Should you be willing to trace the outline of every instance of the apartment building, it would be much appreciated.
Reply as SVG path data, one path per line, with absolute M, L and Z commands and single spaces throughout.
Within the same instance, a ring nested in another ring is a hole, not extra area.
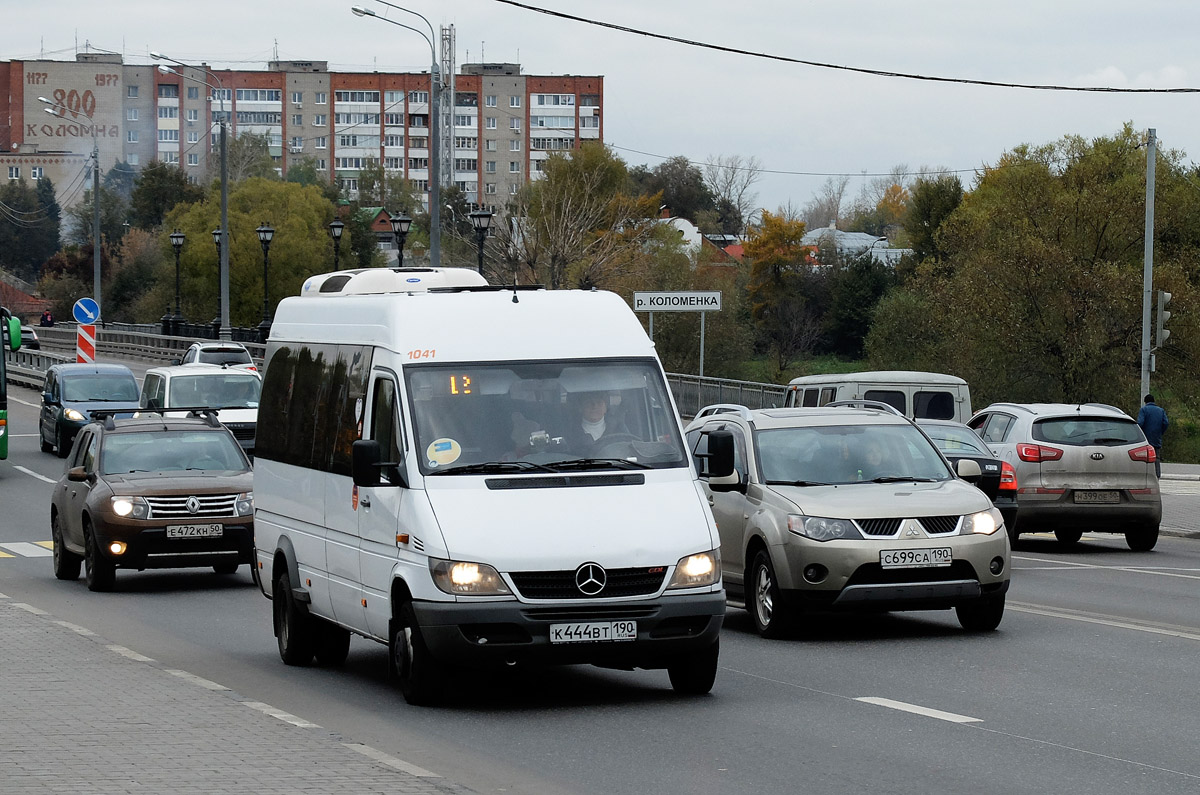
M 204 66 L 126 65 L 120 55 L 80 53 L 74 61 L 0 61 L 0 178 L 33 180 L 46 175 L 58 187 L 60 203 L 68 208 L 82 197 L 87 162 L 95 145 L 102 174 L 121 161 L 137 169 L 155 160 L 179 165 L 197 183 L 213 178 L 219 171 L 219 123 L 226 122 L 229 135 L 264 134 L 281 175 L 306 156 L 355 198 L 360 171 L 377 160 L 388 172 L 401 174 L 427 193 L 430 179 L 431 135 L 434 130 L 430 73 L 330 72 L 325 61 L 270 61 L 264 70 L 217 70 Z M 550 152 L 572 149 L 589 140 L 603 140 L 603 76 L 525 76 L 517 63 L 464 64 L 444 95 L 442 185 L 458 185 L 471 204 L 500 211 L 524 183 L 538 177 Z M 47 115 L 41 96 L 58 106 L 60 119 Z

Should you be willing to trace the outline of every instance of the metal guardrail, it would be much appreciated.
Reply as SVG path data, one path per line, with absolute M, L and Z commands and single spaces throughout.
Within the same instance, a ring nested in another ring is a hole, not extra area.
M 681 416 L 689 419 L 705 406 L 715 404 L 739 404 L 751 409 L 778 407 L 783 405 L 787 390 L 787 386 L 681 374 L 667 373 L 667 379 Z
M 667 373 L 667 380 L 681 415 L 685 418 L 693 417 L 703 406 L 721 403 L 740 404 L 752 409 L 783 406 L 787 386 L 683 374 Z M 174 336 L 163 336 L 156 325 L 111 324 L 97 330 L 97 354 L 120 358 L 129 358 L 166 364 L 177 358 L 196 341 L 210 341 L 206 338 Z M 59 324 L 54 327 L 37 329 L 43 351 L 22 351 L 6 354 L 9 365 L 9 381 L 26 384 L 30 378 L 36 376 L 35 388 L 41 384 L 41 376 L 51 363 L 74 360 L 76 330 L 72 324 Z M 248 352 L 260 363 L 265 355 L 265 345 L 245 341 Z

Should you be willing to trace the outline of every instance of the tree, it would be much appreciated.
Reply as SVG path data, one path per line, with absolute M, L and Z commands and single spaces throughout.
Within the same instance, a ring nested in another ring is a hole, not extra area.
M 704 179 L 715 200 L 718 217 L 718 225 L 725 234 L 740 235 L 757 210 L 756 206 L 757 196 L 751 189 L 761 176 L 762 169 L 760 160 L 755 156 L 744 159 L 738 155 L 709 157 L 704 166 Z
M 501 261 L 495 264 L 500 273 L 527 277 L 556 289 L 570 286 L 601 285 L 620 274 L 616 270 L 629 261 L 625 250 L 642 244 L 654 229 L 652 199 L 631 197 L 623 191 L 629 180 L 624 162 L 602 144 L 589 142 L 565 154 L 554 153 L 545 162 L 544 177 L 526 186 L 510 208 L 509 223 L 500 226 L 494 249 L 500 252 Z
M 811 249 L 802 243 L 806 224 L 763 210 L 760 226 L 752 230 L 745 247 L 745 257 L 750 263 L 748 289 L 751 316 L 762 342 L 774 360 L 775 379 L 779 378 L 797 356 L 812 349 L 818 335 L 814 333 L 815 316 L 809 307 L 806 312 L 805 276 L 811 269 L 807 263 Z
M 42 177 L 34 187 L 22 180 L 0 184 L 0 266 L 26 281 L 35 282 L 38 278 L 41 266 L 58 248 L 60 209 L 55 199 L 54 188 L 49 179 Z
M 269 251 L 269 311 L 285 296 L 298 295 L 304 278 L 332 269 L 332 251 L 327 226 L 335 210 L 315 186 L 304 187 L 276 179 L 250 178 L 237 185 L 229 194 L 230 262 L 230 318 L 234 326 L 257 326 L 263 311 L 263 253 L 255 230 L 263 221 L 273 226 L 276 231 Z M 176 205 L 164 218 L 164 228 L 180 228 L 188 240 L 181 253 L 183 312 L 189 317 L 202 317 L 215 310 L 218 295 L 216 254 L 210 231 L 219 224 L 219 200 L 211 194 L 203 202 Z M 159 281 L 174 280 L 174 255 L 169 243 L 159 247 L 163 253 L 159 263 Z M 142 321 L 156 319 L 156 314 Z
M 346 266 L 357 268 L 379 267 L 384 264 L 385 256 L 379 246 L 376 235 L 371 226 L 373 215 L 353 203 L 343 217 L 345 223 L 342 246 L 350 252 L 350 260 Z
M 118 242 L 124 235 L 124 224 L 128 215 L 128 205 L 121 199 L 120 195 L 101 186 L 99 199 L 101 241 Z M 66 235 L 67 241 L 79 246 L 91 247 L 93 228 L 93 206 L 92 192 L 87 190 L 82 200 L 67 211 L 68 227 Z
M 204 191 L 189 181 L 187 175 L 181 167 L 153 161 L 143 168 L 136 179 L 130 205 L 130 220 L 133 226 L 150 231 L 161 224 L 163 218 L 176 204 L 197 202 L 204 198 Z
M 379 206 L 387 208 L 391 213 L 405 213 L 412 216 L 421 208 L 422 204 L 414 185 L 399 173 L 386 171 L 381 163 L 376 159 L 368 159 L 358 176 L 358 202 L 364 206 Z M 447 188 L 442 195 L 446 197 Z
M 131 201 L 138 174 L 135 168 L 124 161 L 118 161 L 102 178 L 102 186 L 120 196 L 123 201 L 127 203 Z
M 637 194 L 648 196 L 661 193 L 661 204 L 666 206 L 672 216 L 684 218 L 696 223 L 698 213 L 714 209 L 714 196 L 705 183 L 703 173 L 684 156 L 675 156 L 665 160 L 649 172 L 642 166 L 631 173 L 631 181 Z
M 863 357 L 865 339 L 870 329 L 877 304 L 894 283 L 894 274 L 888 265 L 876 259 L 871 251 L 867 250 L 840 261 L 830 270 L 830 307 L 825 319 L 825 330 L 833 352 L 846 357 L 855 359 Z M 821 251 L 821 257 L 827 256 L 827 251 Z
M 1090 140 L 1071 135 L 1046 146 L 1018 146 L 981 174 L 973 191 L 943 220 L 933 238 L 938 254 L 925 260 L 901 296 L 881 304 L 867 346 L 873 361 L 911 360 L 911 350 L 929 351 L 923 367 L 963 376 L 982 400 L 1102 402 L 1136 407 L 1140 364 L 1142 262 L 1145 206 L 1145 151 L 1141 134 L 1127 125 L 1115 137 Z M 1160 367 L 1157 376 L 1190 391 L 1195 388 L 1194 361 L 1200 361 L 1200 329 L 1188 309 L 1196 300 L 1193 284 L 1200 275 L 1200 224 L 1189 221 L 1171 225 L 1169 240 L 1156 241 L 1155 283 L 1174 293 L 1180 332 L 1158 356 L 1160 364 L 1176 357 L 1184 366 Z M 1183 220 L 1200 215 L 1200 197 L 1178 152 L 1163 151 L 1156 167 L 1156 215 Z M 894 317 L 901 310 L 923 320 L 908 329 Z M 940 345 L 921 339 L 932 330 Z
M 819 192 L 801 209 L 801 217 L 809 229 L 814 229 L 826 227 L 837 222 L 841 216 L 845 197 L 845 193 L 849 183 L 849 177 L 828 177 Z
M 936 235 L 942 224 L 963 200 L 963 188 L 957 176 L 943 175 L 930 179 L 919 179 L 914 186 L 911 200 L 902 222 L 917 261 L 940 258 L 941 254 L 937 244 Z
M 229 134 L 227 138 L 227 169 L 231 188 L 244 180 L 255 177 L 279 180 L 276 163 L 270 153 L 270 140 L 268 134 L 242 133 L 235 136 Z M 209 160 L 209 170 L 212 181 L 220 181 L 220 160 L 219 152 Z

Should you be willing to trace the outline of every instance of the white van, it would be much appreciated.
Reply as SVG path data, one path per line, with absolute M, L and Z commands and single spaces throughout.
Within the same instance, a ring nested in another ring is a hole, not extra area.
M 390 646 L 389 667 L 409 703 L 438 702 L 452 667 L 531 663 L 587 663 L 619 668 L 665 668 L 676 691 L 707 693 L 714 683 L 724 605 L 716 528 L 684 445 L 678 416 L 653 347 L 627 304 L 610 292 L 488 287 L 476 273 L 460 269 L 376 269 L 315 276 L 277 309 L 266 351 L 263 402 L 271 410 L 259 416 L 255 469 L 255 541 L 260 588 L 274 603 L 274 629 L 285 664 L 338 664 L 346 658 L 351 632 Z
M 814 375 L 795 378 L 789 381 L 784 407 L 815 407 L 842 400 L 876 400 L 892 406 L 911 419 L 920 418 L 950 420 L 964 423 L 972 415 L 969 388 L 965 379 L 947 374 L 913 371 L 867 371 L 854 373 Z
M 139 407 L 155 410 L 204 407 L 218 409 L 220 422 L 229 428 L 247 455 L 253 457 L 262 377 L 256 371 L 211 364 L 194 363 L 153 368 L 146 371 L 139 397 Z

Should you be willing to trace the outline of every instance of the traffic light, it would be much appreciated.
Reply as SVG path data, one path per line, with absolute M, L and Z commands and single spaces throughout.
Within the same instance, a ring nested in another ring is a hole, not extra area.
M 1164 290 L 1158 290 L 1156 333 L 1156 347 L 1161 348 L 1172 332 L 1164 327 L 1170 317 L 1172 313 L 1166 309 L 1172 297 L 1171 293 Z

